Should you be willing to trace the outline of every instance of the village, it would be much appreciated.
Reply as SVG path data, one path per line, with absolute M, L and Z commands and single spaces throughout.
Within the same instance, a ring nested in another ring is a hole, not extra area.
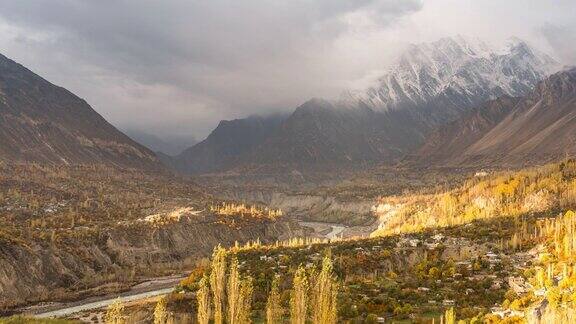
M 418 233 L 358 240 L 335 241 L 297 246 L 255 247 L 236 251 L 242 273 L 254 278 L 255 312 L 263 312 L 266 300 L 267 282 L 278 273 L 283 278 L 291 278 L 289 274 L 302 264 L 311 275 L 316 272 L 324 255 L 330 255 L 334 261 L 335 271 L 342 284 L 339 300 L 341 317 L 346 320 L 369 319 L 374 322 L 406 320 L 415 321 L 437 318 L 448 308 L 457 308 L 460 316 L 467 318 L 490 316 L 501 319 L 527 316 L 524 307 L 528 298 L 533 301 L 533 288 L 524 278 L 524 272 L 528 270 L 539 253 L 538 249 L 514 251 L 481 237 L 470 236 L 479 224 L 462 225 L 457 231 L 463 236 L 453 236 L 455 229 L 438 229 Z M 195 290 L 195 280 L 190 278 L 176 290 L 184 294 Z M 285 290 L 282 296 L 282 304 L 287 310 L 290 296 Z M 290 282 L 286 279 L 279 286 L 289 288 Z M 536 298 L 542 299 L 546 291 L 538 291 Z M 546 307 L 545 298 L 539 305 Z

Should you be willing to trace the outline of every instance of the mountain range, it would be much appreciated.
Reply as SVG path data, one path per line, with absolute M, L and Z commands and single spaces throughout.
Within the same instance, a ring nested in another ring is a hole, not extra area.
M 424 145 L 408 160 L 417 161 L 422 165 L 461 166 L 509 165 L 514 166 L 548 162 L 576 154 L 576 67 L 557 73 L 542 81 L 528 94 L 520 98 L 502 97 L 477 108 L 467 115 L 433 132 Z
M 0 55 L 0 160 L 33 162 L 68 165 L 100 163 L 122 167 L 157 169 L 164 168 L 160 162 L 181 173 L 194 174 L 226 172 L 265 173 L 317 170 L 330 171 L 345 167 L 357 168 L 366 165 L 403 162 L 425 166 L 431 165 L 452 166 L 492 164 L 507 165 L 551 160 L 567 154 L 574 154 L 575 69 L 567 70 L 550 75 L 561 68 L 556 61 L 519 40 L 513 40 L 503 48 L 492 48 L 481 41 L 455 37 L 441 39 L 435 42 L 410 46 L 387 71 L 372 86 L 362 90 L 346 91 L 337 100 L 311 99 L 288 114 L 257 116 L 221 122 L 207 138 L 175 156 L 153 152 L 116 129 L 84 101 L 67 90 L 52 84 L 14 61 Z M 151 146 L 159 143 L 155 137 L 139 132 L 131 132 L 132 137 Z
M 458 36 L 427 43 L 410 46 L 378 80 L 375 85 L 362 90 L 347 91 L 337 100 L 312 99 L 303 104 L 285 119 L 261 120 L 257 124 L 246 120 L 223 122 L 203 141 L 175 157 L 171 163 L 178 171 L 186 173 L 202 173 L 235 170 L 261 172 L 300 170 L 314 170 L 367 163 L 394 162 L 420 147 L 434 129 L 460 118 L 485 101 L 505 96 L 516 97 L 525 95 L 542 79 L 559 69 L 559 65 L 555 60 L 518 39 L 513 39 L 504 48 L 493 48 L 478 40 Z M 242 125 L 241 131 L 225 131 L 232 125 Z
M 157 157 L 153 152 L 132 140 L 109 123 L 83 100 L 65 89 L 49 82 L 12 60 L 0 54 L 0 160 L 22 162 L 35 162 L 61 165 L 88 164 L 100 163 L 122 167 L 132 167 L 150 169 L 158 169 L 162 167 Z

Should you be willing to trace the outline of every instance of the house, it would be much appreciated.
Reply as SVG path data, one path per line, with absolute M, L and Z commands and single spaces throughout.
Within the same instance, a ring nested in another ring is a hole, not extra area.
M 477 177 L 486 177 L 488 174 L 488 172 L 481 170 L 483 171 L 480 171 L 476 172 L 474 176 Z
M 508 281 L 509 286 L 513 289 L 516 294 L 521 295 L 526 293 L 529 289 L 523 277 L 510 277 Z
M 545 296 L 546 294 L 546 289 L 544 288 L 540 288 L 542 289 L 539 289 L 535 291 L 534 290 L 534 295 L 540 297 Z
M 493 307 L 489 310 L 491 310 L 491 313 L 500 317 L 503 318 L 507 317 L 509 313 L 509 311 L 504 309 L 500 307 Z
M 443 300 L 443 305 L 446 306 L 453 306 L 455 305 L 455 301 L 453 300 Z
M 260 260 L 262 261 L 266 261 L 273 260 L 273 258 L 265 255 L 261 255 L 263 256 L 260 256 Z
M 498 256 L 498 255 L 490 251 L 491 252 L 486 253 L 486 257 L 490 259 L 497 258 Z
M 491 286 L 491 289 L 494 290 L 500 289 L 502 288 L 502 284 L 503 284 L 502 280 L 498 279 L 497 279 L 495 280 L 494 280 Z
M 440 234 L 437 234 L 432 237 L 433 240 L 438 242 L 443 240 L 444 239 L 444 235 Z
M 419 239 L 410 239 L 409 241 L 409 245 L 412 247 L 417 247 L 419 245 L 420 241 Z
M 430 289 L 426 287 L 418 287 L 418 288 L 417 290 L 422 292 L 426 292 L 430 291 Z

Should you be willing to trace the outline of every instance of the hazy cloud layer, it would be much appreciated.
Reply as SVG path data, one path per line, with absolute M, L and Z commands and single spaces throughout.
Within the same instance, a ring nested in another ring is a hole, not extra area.
M 222 119 L 239 118 L 250 114 L 292 109 L 312 96 L 334 96 L 346 87 L 361 83 L 385 67 L 406 43 L 431 40 L 442 36 L 463 33 L 498 42 L 512 35 L 527 38 L 568 63 L 575 58 L 574 38 L 576 27 L 569 13 L 576 12 L 575 1 L 475 0 L 277 0 L 1 0 L 0 8 L 0 51 L 56 83 L 66 87 L 89 101 L 96 109 L 117 126 L 141 130 L 163 136 L 189 134 L 202 138 Z

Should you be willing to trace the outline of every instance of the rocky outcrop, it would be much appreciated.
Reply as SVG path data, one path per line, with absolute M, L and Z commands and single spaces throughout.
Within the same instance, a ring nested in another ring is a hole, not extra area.
M 374 223 L 377 217 L 374 213 L 374 201 L 368 200 L 342 201 L 334 197 L 309 194 L 300 194 L 269 190 L 252 190 L 239 188 L 235 190 L 225 190 L 221 191 L 219 197 L 238 201 L 242 201 L 250 203 L 262 203 L 276 209 L 281 209 L 284 213 L 300 220 L 343 224 L 347 226 L 366 225 Z

